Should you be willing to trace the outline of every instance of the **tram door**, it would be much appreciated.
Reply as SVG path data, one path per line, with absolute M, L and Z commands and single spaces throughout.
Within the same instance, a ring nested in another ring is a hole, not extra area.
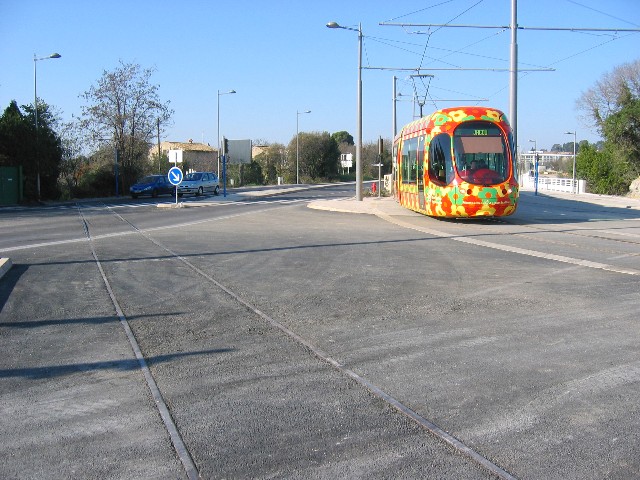
M 418 139 L 417 160 L 417 182 L 418 192 L 419 208 L 424 211 L 425 207 L 424 182 L 424 136 L 420 136 Z

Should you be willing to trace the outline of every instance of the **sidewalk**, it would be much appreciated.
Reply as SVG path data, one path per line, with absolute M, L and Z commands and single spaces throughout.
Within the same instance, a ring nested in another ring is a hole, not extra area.
M 576 194 L 550 191 L 542 191 L 538 190 L 538 196 L 543 197 L 552 197 L 562 199 L 594 204 L 610 207 L 621 208 L 640 209 L 640 198 L 636 197 L 620 196 L 602 195 L 587 193 Z M 521 191 L 530 195 L 534 195 L 534 191 L 529 189 L 521 189 Z
M 378 214 L 384 214 L 398 216 L 411 216 L 419 214 L 403 207 L 392 197 L 363 197 L 362 201 L 358 201 L 354 198 L 343 199 L 317 200 L 309 203 L 308 207 L 314 209 L 346 213 L 369 214 L 375 215 Z
M 374 214 L 381 213 L 391 215 L 416 215 L 418 214 L 398 205 L 393 197 L 364 197 L 360 203 L 354 199 L 318 200 L 310 203 L 309 208 L 347 213 Z M 548 191 L 550 192 L 538 192 L 537 197 L 541 198 L 550 197 L 570 201 L 589 203 L 614 208 L 623 208 L 640 210 L 640 198 L 589 194 L 590 193 L 574 194 Z M 521 202 L 530 197 L 535 198 L 532 190 L 521 190 Z

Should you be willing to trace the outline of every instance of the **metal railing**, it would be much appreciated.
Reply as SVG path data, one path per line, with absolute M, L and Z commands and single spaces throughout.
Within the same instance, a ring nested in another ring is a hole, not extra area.
M 554 191 L 580 194 L 581 193 L 586 193 L 586 180 L 574 180 L 570 178 L 550 177 L 543 175 L 539 175 L 537 188 L 540 190 Z M 520 187 L 528 189 L 535 189 L 535 177 L 527 174 L 520 176 Z

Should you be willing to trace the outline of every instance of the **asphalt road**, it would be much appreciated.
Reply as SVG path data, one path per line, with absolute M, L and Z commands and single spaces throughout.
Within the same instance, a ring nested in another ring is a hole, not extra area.
M 518 214 L 501 220 L 447 221 L 432 219 L 401 209 L 390 199 L 350 200 L 352 185 L 289 191 L 277 196 L 234 195 L 193 199 L 187 208 L 157 208 L 173 199 L 92 202 L 24 209 L 0 209 L 0 256 L 11 256 L 13 267 L 0 281 L 0 478 L 168 478 L 640 478 L 640 361 L 638 313 L 640 305 L 640 202 L 589 196 L 523 194 Z

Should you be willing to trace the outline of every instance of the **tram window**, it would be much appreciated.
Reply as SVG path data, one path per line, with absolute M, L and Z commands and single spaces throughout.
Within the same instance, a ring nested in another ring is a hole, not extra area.
M 509 145 L 511 146 L 511 150 L 512 166 L 513 176 L 518 179 L 518 175 L 517 156 L 515 150 L 515 143 L 512 132 L 510 132 L 509 135 Z
M 415 138 L 407 139 L 403 142 L 401 154 L 402 158 L 402 178 L 404 183 L 416 183 L 417 179 L 417 163 L 418 141 L 418 137 L 413 137 Z
M 428 157 L 429 171 L 429 176 L 433 182 L 443 184 L 448 184 L 454 178 L 453 169 L 453 165 L 451 155 L 451 137 L 446 133 L 442 133 L 433 138 L 430 144 Z
M 420 186 L 423 182 L 424 162 L 424 136 L 420 136 L 422 137 L 418 137 L 417 154 L 416 165 L 417 163 L 417 180 Z
M 392 170 L 393 178 L 394 182 L 396 182 L 398 178 L 398 154 L 399 142 L 395 142 L 393 145 L 392 162 Z
M 456 163 L 460 176 L 464 179 L 473 183 L 490 184 L 503 182 L 509 176 L 509 170 L 507 148 L 504 138 L 500 130 L 496 125 L 485 122 L 470 122 L 461 126 L 455 131 L 454 148 Z

